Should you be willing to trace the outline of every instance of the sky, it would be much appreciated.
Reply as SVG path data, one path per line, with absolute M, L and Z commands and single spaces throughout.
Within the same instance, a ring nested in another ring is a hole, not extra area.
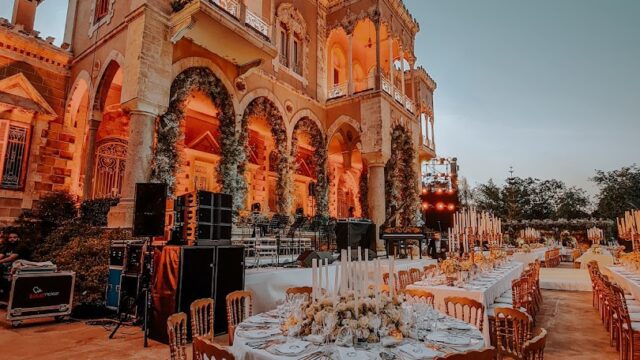
M 458 158 L 461 173 L 472 185 L 492 179 L 503 182 L 511 165 L 516 176 L 558 179 L 596 193 L 595 185 L 589 181 L 596 169 L 611 170 L 640 162 L 640 22 L 640 0 L 405 0 L 405 4 L 421 25 L 415 47 L 418 64 L 424 66 L 438 84 L 434 100 L 437 155 Z M 35 26 L 42 37 L 54 36 L 58 45 L 63 37 L 67 0 L 46 0 L 39 7 Z M 11 18 L 13 0 L 0 0 L 0 17 Z

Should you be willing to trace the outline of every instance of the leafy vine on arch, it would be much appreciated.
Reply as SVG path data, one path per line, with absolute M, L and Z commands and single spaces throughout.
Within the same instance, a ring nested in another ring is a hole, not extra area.
M 289 214 L 291 206 L 292 189 L 290 160 L 287 156 L 287 136 L 283 118 L 281 113 L 272 101 L 266 97 L 262 96 L 251 101 L 244 111 L 241 123 L 241 129 L 238 142 L 242 147 L 245 154 L 249 153 L 248 130 L 248 125 L 251 117 L 262 117 L 266 119 L 271 131 L 278 155 L 276 167 L 277 179 L 276 185 L 277 207 L 278 214 Z M 242 162 L 238 164 L 237 170 L 238 174 L 245 174 L 246 167 L 246 154 L 245 157 Z M 243 200 L 246 193 L 246 186 L 243 193 Z
M 242 189 L 246 189 L 245 178 L 237 173 L 238 164 L 244 161 L 244 153 L 238 145 L 235 133 L 235 114 L 231 96 L 219 78 L 209 69 L 205 67 L 192 67 L 181 72 L 174 80 L 171 87 L 169 107 L 166 112 L 159 117 L 157 129 L 157 141 L 152 166 L 151 181 L 164 183 L 168 184 L 169 192 L 173 194 L 176 184 L 176 177 L 181 153 L 179 145 L 185 135 L 181 130 L 181 123 L 184 119 L 188 96 L 195 91 L 203 92 L 219 111 L 221 159 L 217 173 L 225 175 L 217 177 L 224 193 L 232 194 L 234 198 L 234 209 L 238 210 L 242 205 L 238 198 L 242 193 Z
M 295 160 L 297 156 L 297 135 L 300 130 L 309 134 L 311 138 L 311 145 L 315 150 L 312 157 L 316 167 L 316 185 L 315 190 L 316 214 L 325 217 L 329 217 L 329 208 L 328 197 L 329 181 L 326 168 L 327 160 L 328 156 L 327 151 L 327 141 L 326 137 L 312 120 L 305 116 L 297 122 L 294 128 L 292 137 L 291 156 L 293 166 L 295 166 Z M 297 170 L 294 167 L 293 174 Z

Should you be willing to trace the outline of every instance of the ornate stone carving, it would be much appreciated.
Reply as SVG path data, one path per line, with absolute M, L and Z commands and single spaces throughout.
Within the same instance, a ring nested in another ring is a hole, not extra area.
M 90 26 L 88 34 L 89 37 L 92 37 L 95 32 L 101 25 L 105 24 L 109 24 L 114 15 L 115 8 L 114 3 L 115 5 L 115 0 L 109 0 L 109 8 L 108 13 L 99 20 L 95 22 L 95 17 L 96 7 L 98 0 L 92 0 L 91 8 L 90 13 Z

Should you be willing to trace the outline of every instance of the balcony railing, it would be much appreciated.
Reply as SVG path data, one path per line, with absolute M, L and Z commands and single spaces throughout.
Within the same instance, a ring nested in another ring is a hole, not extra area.
M 402 94 L 401 90 L 394 86 L 393 86 L 391 82 L 384 77 L 381 77 L 381 84 L 382 90 L 391 96 L 407 110 L 412 113 L 415 113 L 415 105 L 411 99 L 405 95 Z
M 250 10 L 246 8 L 245 24 L 250 27 L 257 31 L 263 35 L 267 38 L 270 38 L 270 27 L 267 21 L 262 18 Z
M 329 99 L 334 98 L 336 98 L 342 96 L 347 95 L 348 91 L 348 83 L 344 82 L 346 83 L 342 83 L 333 85 L 329 91 L 328 97 Z
M 239 3 L 233 0 L 210 0 L 211 2 L 217 6 L 237 19 L 239 19 L 240 15 L 240 8 Z

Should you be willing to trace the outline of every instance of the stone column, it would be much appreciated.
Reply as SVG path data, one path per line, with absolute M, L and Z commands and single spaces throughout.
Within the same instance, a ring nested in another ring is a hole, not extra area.
M 380 38 L 380 23 L 379 19 L 375 24 L 376 38 L 376 66 L 375 77 L 374 81 L 376 90 L 381 90 L 381 69 Z
M 126 166 L 123 181 L 120 203 L 110 211 L 108 215 L 108 226 L 112 228 L 131 228 L 133 225 L 133 220 L 136 183 L 143 183 L 149 180 L 151 165 L 153 154 L 153 145 L 156 114 L 137 109 L 130 112 L 129 131 L 127 155 Z
M 93 188 L 93 182 L 95 162 L 95 146 L 96 134 L 102 117 L 102 113 L 96 113 L 89 122 L 86 147 L 86 159 L 84 167 L 83 195 L 83 199 L 88 199 L 91 197 Z
M 388 35 L 388 39 L 389 45 L 388 44 L 389 56 L 389 80 L 391 84 L 392 89 L 391 90 L 393 93 L 394 81 L 394 75 L 393 54 L 393 41 L 391 37 L 391 36 L 390 32 Z
M 435 151 L 435 144 L 434 127 L 434 121 L 433 117 L 430 117 L 431 135 L 431 146 Z
M 404 97 L 405 95 L 405 76 L 404 57 L 404 50 L 402 46 L 400 48 L 400 55 L 401 75 L 401 92 L 403 96 Z M 404 102 L 404 98 L 403 99 Z
M 384 223 L 386 218 L 385 181 L 384 168 L 385 164 L 382 162 L 377 162 L 373 163 L 368 163 L 368 193 L 369 215 L 375 226 L 377 246 L 378 250 L 384 250 L 384 241 L 379 238 L 379 227 Z
M 411 58 L 409 61 L 411 78 L 410 79 L 411 83 L 411 87 L 412 101 L 416 107 L 418 103 L 415 85 L 415 67 L 414 69 L 415 63 L 415 59 Z M 417 113 L 416 109 L 413 110 Z
M 352 95 L 353 91 L 353 73 L 352 69 L 353 63 L 352 55 L 353 51 L 353 32 L 348 33 L 348 80 L 347 91 L 348 95 Z

